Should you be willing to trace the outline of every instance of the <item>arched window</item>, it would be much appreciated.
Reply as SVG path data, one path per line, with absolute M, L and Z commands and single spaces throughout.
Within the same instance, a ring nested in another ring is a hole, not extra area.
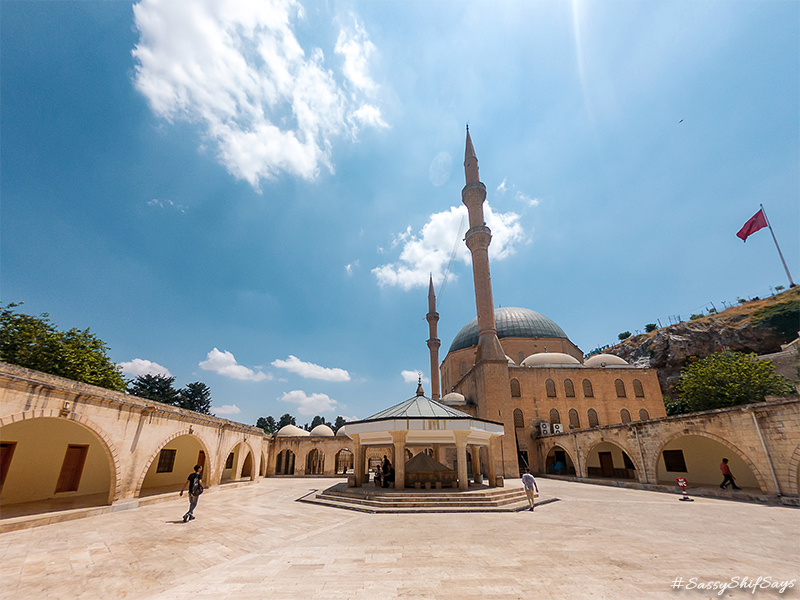
M 556 390 L 554 381 L 551 379 L 547 379 L 545 383 L 546 389 L 546 393 L 547 397 L 556 397 Z
M 525 354 L 523 352 L 519 352 L 518 355 L 518 364 L 521 364 L 522 362 L 525 358 Z
M 618 398 L 622 398 L 626 397 L 626 392 L 624 382 L 620 379 L 616 379 L 615 382 L 616 394 Z
M 584 379 L 582 383 L 584 397 L 590 398 L 593 397 L 593 388 L 591 383 L 588 379 Z
M 595 409 L 591 408 L 587 412 L 588 418 L 589 427 L 595 427 L 599 426 L 599 422 L 597 413 Z
M 462 376 L 466 374 L 467 372 L 467 367 L 466 362 L 461 362 L 460 365 L 460 372 Z
M 515 428 L 524 428 L 524 416 L 522 410 L 516 408 L 513 412 L 514 424 Z
M 633 382 L 633 386 L 635 397 L 642 398 L 645 396 L 642 384 L 640 380 L 634 378 Z
M 510 381 L 511 397 L 521 397 L 520 382 L 516 379 L 511 379 Z
M 648 420 L 649 418 L 649 414 L 647 410 L 643 408 L 639 410 L 639 419 L 642 420 Z
M 579 415 L 576 409 L 569 409 L 569 418 L 570 426 L 575 429 L 580 429 L 580 424 Z
M 552 424 L 559 424 L 561 423 L 559 411 L 557 409 L 553 408 L 552 410 L 551 408 L 549 415 L 551 425 Z
M 623 408 L 620 412 L 620 416 L 622 424 L 623 423 L 630 423 L 631 421 L 631 417 L 630 413 L 627 409 Z
M 571 379 L 564 379 L 565 397 L 575 397 L 575 392 L 574 385 Z

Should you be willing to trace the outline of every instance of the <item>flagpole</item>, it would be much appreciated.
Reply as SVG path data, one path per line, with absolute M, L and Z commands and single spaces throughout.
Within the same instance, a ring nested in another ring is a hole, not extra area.
M 768 218 L 767 217 L 762 204 L 760 204 L 761 209 L 771 233 L 778 252 L 783 265 L 790 284 L 790 288 L 795 287 L 795 283 L 793 281 L 781 250 L 779 246 L 775 235 Z

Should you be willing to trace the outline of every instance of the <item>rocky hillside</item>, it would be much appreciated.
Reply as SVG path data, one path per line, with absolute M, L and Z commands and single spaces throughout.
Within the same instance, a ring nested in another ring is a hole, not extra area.
M 782 346 L 796 338 L 800 329 L 800 286 L 764 299 L 756 299 L 701 318 L 661 328 L 652 332 L 631 337 L 604 352 L 617 355 L 637 366 L 657 368 L 663 394 L 670 395 L 670 391 L 677 382 L 682 368 L 688 361 L 705 357 L 726 348 L 734 351 L 753 352 L 760 355 L 780 351 Z

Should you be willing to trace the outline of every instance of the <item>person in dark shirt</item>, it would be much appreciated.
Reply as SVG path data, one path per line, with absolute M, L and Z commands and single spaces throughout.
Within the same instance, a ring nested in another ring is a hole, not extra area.
M 203 490 L 202 476 L 203 466 L 199 464 L 194 466 L 194 472 L 190 474 L 182 487 L 179 495 L 181 497 L 188 484 L 189 506 L 189 510 L 183 515 L 183 522 L 195 519 L 193 512 L 197 504 L 199 497 Z

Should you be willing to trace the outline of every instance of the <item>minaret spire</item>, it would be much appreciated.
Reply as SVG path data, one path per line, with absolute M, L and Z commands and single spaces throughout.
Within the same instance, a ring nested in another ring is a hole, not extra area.
M 476 363 L 482 360 L 507 360 L 497 337 L 488 256 L 488 247 L 491 241 L 491 232 L 484 222 L 483 206 L 486 196 L 485 186 L 479 179 L 478 163 L 469 131 L 467 126 L 466 138 L 465 159 L 464 163 L 466 184 L 462 191 L 462 201 L 467 206 L 470 227 L 465 236 L 465 242 L 472 255 L 473 272 L 479 333 L 479 340 Z
M 431 375 L 432 399 L 437 400 L 440 398 L 440 381 L 438 351 L 440 344 L 438 337 L 437 326 L 439 315 L 436 311 L 436 301 L 431 273 L 428 294 L 428 312 L 426 316 L 429 326 L 429 337 L 427 343 L 430 353 L 430 371 Z

